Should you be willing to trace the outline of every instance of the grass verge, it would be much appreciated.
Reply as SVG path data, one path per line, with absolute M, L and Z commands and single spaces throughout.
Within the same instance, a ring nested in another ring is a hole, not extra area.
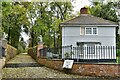
M 120 57 L 117 57 L 117 63 L 119 63 L 120 65 Z

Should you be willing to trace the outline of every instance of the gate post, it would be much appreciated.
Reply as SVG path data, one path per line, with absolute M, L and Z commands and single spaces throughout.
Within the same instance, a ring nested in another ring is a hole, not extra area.
M 0 39 L 0 59 L 2 59 L 2 41 Z
M 4 56 L 5 58 L 6 51 L 5 50 L 7 47 L 7 40 L 3 39 L 4 40 L 0 40 L 0 58 L 1 60 Z
M 0 59 L 2 59 L 2 46 L 0 44 Z

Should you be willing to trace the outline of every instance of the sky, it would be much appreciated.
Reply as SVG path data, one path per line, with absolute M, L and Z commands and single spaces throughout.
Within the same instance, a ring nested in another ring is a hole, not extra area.
M 73 7 L 74 13 L 75 13 L 79 11 L 80 11 L 81 8 L 85 6 L 89 6 L 90 4 L 91 3 L 87 0 L 74 0 L 76 1 L 72 3 L 74 7 L 74 9 Z M 24 33 L 22 33 L 22 37 L 23 36 L 25 41 L 26 41 L 30 38 Z
M 80 11 L 81 8 L 85 6 L 89 6 L 91 4 L 90 1 L 86 0 L 76 0 L 73 4 L 74 8 L 73 8 L 75 12 L 78 11 Z

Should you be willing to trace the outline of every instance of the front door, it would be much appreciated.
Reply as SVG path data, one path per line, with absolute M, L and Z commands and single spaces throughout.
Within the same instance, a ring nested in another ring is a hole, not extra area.
M 84 51 L 84 43 L 82 41 L 81 43 L 77 43 L 77 55 L 79 59 L 83 59 Z
M 96 52 L 95 54 L 96 50 L 96 47 L 95 49 L 96 44 L 92 43 L 87 43 L 86 45 L 85 43 L 85 48 L 84 59 L 95 59 L 96 57 Z

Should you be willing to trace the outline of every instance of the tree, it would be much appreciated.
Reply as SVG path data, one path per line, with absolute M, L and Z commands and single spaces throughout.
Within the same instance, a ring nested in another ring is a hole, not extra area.
M 117 12 L 115 6 L 116 8 L 117 4 L 116 2 L 109 2 L 105 4 L 104 4 L 100 2 L 94 2 L 94 6 L 90 8 L 90 11 L 92 15 L 103 18 L 103 19 L 110 20 L 116 22 L 118 22 L 118 20 L 116 12 Z M 119 37 L 118 31 L 119 27 L 116 27 L 116 36 L 117 48 L 118 48 L 120 43 L 119 40 L 120 40 Z
M 66 20 L 69 16 L 67 15 L 71 13 L 70 12 L 72 9 L 71 3 L 67 3 L 51 2 L 42 3 L 44 2 L 38 2 L 36 3 L 31 3 L 28 5 L 27 6 L 27 16 L 30 22 L 31 23 L 29 28 L 28 31 L 29 29 L 29 34 L 31 38 L 31 42 L 30 46 L 34 46 L 37 45 L 38 41 L 38 37 L 41 36 L 42 36 L 43 41 L 47 46 L 52 47 L 54 40 L 53 42 L 54 36 L 51 35 L 54 35 L 54 31 L 55 33 L 56 31 L 55 35 L 56 34 L 61 34 L 61 30 L 59 26 L 59 24 L 60 22 Z M 61 38 L 60 36 L 62 35 L 59 35 L 58 38 L 55 38 L 61 47 Z M 50 39 L 51 41 L 51 42 L 49 41 Z
M 4 36 L 3 35 L 3 31 L 1 27 L 0 28 L 0 41 Z
M 58 20 L 59 19 L 63 21 L 66 20 L 68 15 L 70 15 L 73 7 L 71 3 L 72 2 L 52 2 L 50 3 L 51 7 L 50 5 L 51 9 L 52 13 L 53 11 L 55 18 L 56 16 Z
M 26 5 L 22 4 L 27 8 L 27 16 L 29 20 L 30 24 L 30 25 L 27 30 L 29 30 L 26 32 L 29 32 L 29 35 L 31 39 L 31 43 L 30 43 L 29 47 L 32 47 L 38 44 L 38 37 L 41 36 L 43 37 L 43 40 L 45 43 L 44 39 L 46 35 L 46 33 L 48 29 L 49 26 L 50 28 L 51 23 L 50 22 L 50 18 L 51 16 L 49 11 L 48 10 L 48 3 L 46 3 L 40 2 L 36 3 L 32 2 L 34 3 L 29 3 L 29 5 L 27 5 L 27 7 Z
M 11 3 L 7 2 L 3 2 L 2 5 L 2 16 L 3 14 L 2 19 L 2 27 L 4 28 L 4 32 L 9 35 L 7 37 L 8 43 L 17 48 L 18 48 L 18 46 L 20 35 L 21 30 L 22 32 L 21 28 L 23 26 L 24 27 L 28 25 L 29 24 L 28 20 L 26 16 L 26 10 L 22 5 L 21 7 L 20 3 L 16 2 Z
M 116 22 L 118 21 L 117 18 L 115 7 L 115 4 L 112 2 L 108 2 L 107 4 L 97 3 L 95 1 L 94 5 L 96 6 L 91 7 L 90 11 L 92 15 L 99 17 L 103 17 L 102 18 Z
M 56 38 L 57 42 L 57 47 L 61 47 L 62 45 L 62 27 L 61 29 L 60 25 L 57 25 L 61 23 L 59 22 L 63 22 L 65 20 L 70 18 L 71 16 L 71 14 L 73 7 L 71 3 L 72 2 L 51 2 L 50 4 L 51 6 L 50 7 L 53 14 L 53 20 L 52 18 L 53 22 L 53 25 L 52 23 L 53 27 L 54 27 L 54 26 L 58 28 L 54 28 L 56 32 L 57 35 L 58 33 L 58 37 Z
M 65 20 L 68 19 L 72 10 L 72 6 L 71 3 L 65 2 L 66 3 L 58 2 L 36 2 L 15 2 L 9 3 L 3 2 L 2 7 L 2 13 L 4 13 L 2 19 L 2 27 L 4 28 L 4 32 L 9 35 L 8 36 L 7 39 L 9 43 L 10 44 L 15 47 L 17 48 L 19 41 L 20 37 L 21 37 L 20 33 L 23 31 L 27 33 L 29 35 L 31 42 L 29 46 L 30 47 L 32 47 L 38 44 L 39 38 L 41 35 L 42 37 L 42 39 L 45 44 L 50 47 L 53 47 L 54 41 L 58 42 L 57 45 L 61 46 L 61 28 L 59 25 L 60 22 Z M 56 34 L 59 37 L 55 37 Z M 60 35 L 58 35 L 59 33 Z M 52 36 L 53 34 L 54 36 Z

